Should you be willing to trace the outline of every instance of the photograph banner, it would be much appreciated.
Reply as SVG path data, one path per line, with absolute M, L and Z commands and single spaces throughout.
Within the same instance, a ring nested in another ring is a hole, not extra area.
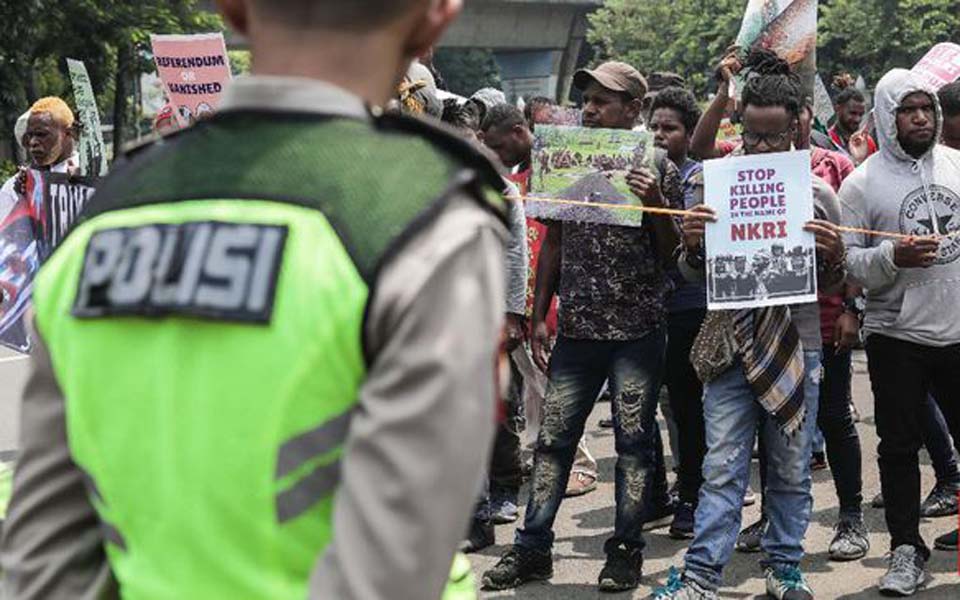
M 815 242 L 814 235 L 803 230 L 804 225 L 814 217 L 812 182 L 809 150 L 782 153 L 753 155 L 706 161 L 704 165 L 705 197 L 717 214 L 717 222 L 707 225 L 705 242 L 707 270 L 708 305 L 710 310 L 750 308 L 817 301 Z
M 216 111 L 224 89 L 231 78 L 230 66 L 222 33 L 209 34 L 181 35 L 151 35 L 154 58 L 158 74 L 163 83 L 170 104 L 176 107 L 176 115 L 181 128 L 192 125 L 196 120 Z
M 789 63 L 794 71 L 802 78 L 806 94 L 812 97 L 814 93 L 817 68 L 816 61 L 818 0 L 749 0 L 736 44 L 745 52 L 756 46 L 771 50 Z M 743 90 L 743 81 L 737 81 L 736 90 Z
M 648 133 L 628 130 L 594 129 L 578 127 L 542 125 L 536 127 L 530 188 L 526 204 L 526 216 L 540 220 L 569 221 L 639 227 L 643 221 L 643 212 L 630 208 L 642 205 L 640 199 L 631 192 L 625 178 L 631 168 L 644 166 L 655 173 L 653 137 Z

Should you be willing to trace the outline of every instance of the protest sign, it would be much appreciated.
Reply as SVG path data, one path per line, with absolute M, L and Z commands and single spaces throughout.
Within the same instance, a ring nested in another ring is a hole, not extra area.
M 926 82 L 937 90 L 947 84 L 960 79 L 960 45 L 946 42 L 935 45 L 913 68 L 912 71 L 923 78 Z
M 59 173 L 48 173 L 44 178 L 45 182 L 42 209 L 39 220 L 42 244 L 41 251 L 41 259 L 46 260 L 53 249 L 60 244 L 95 191 L 97 180 L 92 178 L 74 177 Z
M 181 127 L 192 125 L 198 119 L 215 111 L 219 104 L 222 93 L 231 76 L 224 39 L 222 33 L 210 34 L 182 35 L 150 35 L 157 70 L 171 104 L 176 106 L 177 119 Z
M 804 231 L 803 226 L 814 217 L 810 151 L 796 151 L 784 153 L 754 155 L 706 161 L 704 165 L 705 197 L 717 214 L 717 222 L 707 226 L 705 242 L 707 265 L 708 305 L 710 309 L 733 309 L 815 302 L 817 297 L 815 242 L 813 234 Z
M 103 176 L 107 174 L 107 168 L 106 149 L 102 133 L 99 110 L 87 70 L 83 62 L 67 58 L 66 60 L 72 84 L 75 101 L 81 126 L 79 144 L 80 165 L 82 174 Z
M 46 173 L 30 169 L 26 174 L 24 186 L 25 191 L 9 214 L 0 225 L 0 344 L 21 352 L 28 352 L 30 344 L 22 318 L 29 305 L 34 277 L 42 262 L 48 258 L 70 230 L 83 207 L 92 195 L 98 182 L 97 178 L 71 177 L 62 173 Z
M 631 168 L 644 166 L 653 171 L 654 146 L 652 136 L 648 133 L 628 130 L 592 129 L 578 127 L 544 125 L 536 127 L 533 153 L 533 169 L 530 179 L 530 194 L 527 199 L 526 212 L 529 217 L 547 220 L 574 221 L 638 227 L 642 224 L 643 212 L 629 209 L 642 203 L 630 190 L 626 182 L 626 175 Z M 617 205 L 629 207 L 622 210 Z
M 818 0 L 749 0 L 736 44 L 745 51 L 756 46 L 771 50 L 789 63 L 794 71 L 802 78 L 807 95 L 812 97 L 814 93 L 816 72 L 817 20 Z M 743 90 L 742 81 L 737 83 L 736 89 Z

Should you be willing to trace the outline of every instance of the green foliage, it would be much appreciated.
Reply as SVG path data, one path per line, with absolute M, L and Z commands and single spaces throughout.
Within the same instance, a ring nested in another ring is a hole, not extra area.
M 672 70 L 683 75 L 698 94 L 702 95 L 713 89 L 710 78 L 726 47 L 735 41 L 747 0 L 674 0 L 670 2 L 655 0 L 607 0 L 605 6 L 591 15 L 588 39 L 597 50 L 597 61 L 613 59 L 628 61 L 645 73 L 657 70 Z M 931 46 L 944 41 L 960 42 L 960 0 L 820 0 L 818 64 L 828 86 L 831 75 L 843 70 L 863 75 L 873 85 L 888 69 L 895 67 L 911 67 Z
M 237 76 L 249 74 L 251 70 L 251 53 L 247 50 L 228 50 L 228 57 L 231 67 L 232 76 Z
M 499 89 L 501 85 L 499 70 L 493 57 L 493 53 L 488 50 L 476 49 L 441 48 L 436 51 L 434 58 L 434 65 L 442 75 L 450 92 L 469 97 L 478 90 L 485 87 L 494 87 Z
M 960 42 L 960 0 L 821 0 L 818 59 L 821 72 L 830 75 L 843 71 L 861 74 L 873 85 L 886 71 L 896 67 L 911 67 L 936 43 L 947 41 Z
M 675 0 L 671 2 L 660 2 L 656 0 L 607 0 L 605 6 L 591 15 L 588 39 L 597 52 L 596 62 L 607 60 L 622 60 L 636 66 L 643 74 L 655 71 L 673 71 L 684 75 L 691 86 L 701 94 L 707 92 L 715 65 L 724 51 L 735 40 L 745 4 L 744 0 Z
M 16 173 L 17 169 L 17 165 L 14 161 L 8 160 L 0 161 L 0 181 L 4 182 Z

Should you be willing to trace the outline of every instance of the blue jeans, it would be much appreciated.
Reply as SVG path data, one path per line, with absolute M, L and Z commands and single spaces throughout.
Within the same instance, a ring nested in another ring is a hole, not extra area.
M 752 451 L 760 415 L 766 414 L 757 401 L 744 375 L 740 362 L 705 387 L 704 404 L 707 450 L 703 466 L 704 481 L 695 518 L 695 537 L 685 556 L 686 575 L 708 589 L 717 589 L 722 581 L 722 572 L 731 557 L 740 528 L 743 499 L 749 480 Z M 764 566 L 797 566 L 803 556 L 802 542 L 808 526 L 812 507 L 810 463 L 814 433 L 817 426 L 818 395 L 821 372 L 821 355 L 819 351 L 808 351 L 804 353 L 805 365 L 804 394 L 806 417 L 800 429 L 789 438 L 781 433 L 772 418 L 762 420 L 768 460 L 766 507 L 769 526 L 763 538 Z
M 618 455 L 615 471 L 616 520 L 614 537 L 607 543 L 643 549 L 642 527 L 657 500 L 666 501 L 667 493 L 660 435 L 655 416 L 664 363 L 666 341 L 664 331 L 657 330 L 636 341 L 607 341 L 579 340 L 560 337 L 552 353 L 542 421 L 535 456 L 531 489 L 523 527 L 516 532 L 516 545 L 541 550 L 551 549 L 554 539 L 553 524 L 564 494 L 578 443 L 602 386 L 608 379 L 611 393 L 616 447 Z

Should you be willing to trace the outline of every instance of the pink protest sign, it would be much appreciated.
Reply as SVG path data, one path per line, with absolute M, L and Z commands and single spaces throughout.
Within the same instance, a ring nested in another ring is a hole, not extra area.
M 937 89 L 960 78 L 960 45 L 952 43 L 941 43 L 934 46 L 911 70 L 925 79 L 925 81 Z
M 176 115 L 181 127 L 190 125 L 197 119 L 216 110 L 223 91 L 231 76 L 224 38 L 221 33 L 188 35 L 151 35 L 151 41 L 157 70 L 171 105 L 176 106 Z

